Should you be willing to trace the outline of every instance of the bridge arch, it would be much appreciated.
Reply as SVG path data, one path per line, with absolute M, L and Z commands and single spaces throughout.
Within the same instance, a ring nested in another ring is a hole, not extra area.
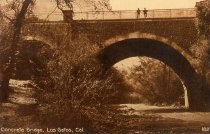
M 21 37 L 21 39 L 20 44 L 26 42 L 38 42 L 48 46 L 52 49 L 56 48 L 56 46 L 52 41 L 48 40 L 45 38 L 38 36 L 25 36 Z
M 182 54 L 189 62 L 193 62 L 194 61 L 192 56 L 190 55 L 174 41 L 168 38 L 160 36 L 150 33 L 132 32 L 134 33 L 130 33 L 122 35 L 118 35 L 114 37 L 110 38 L 103 42 L 104 47 L 111 45 L 109 44 L 114 44 L 114 43 L 129 39 L 149 39 L 154 40 L 165 43 L 166 44 L 170 46 Z
M 50 44 L 45 44 L 47 43 L 40 40 L 34 40 L 34 38 L 29 38 L 26 40 L 21 40 L 18 46 L 18 50 L 19 52 L 17 56 L 16 74 L 15 77 L 17 79 L 21 79 L 25 80 L 33 78 L 31 77 L 33 76 L 38 75 L 42 76 L 46 71 L 46 67 L 47 63 L 51 58 L 53 54 L 53 50 L 54 50 Z
M 110 68 L 116 63 L 127 58 L 132 57 L 140 56 L 144 56 L 160 60 L 172 68 L 174 71 L 180 78 L 187 89 L 188 93 L 189 105 L 189 109 L 194 110 L 202 109 L 201 108 L 202 106 L 201 101 L 202 103 L 201 94 L 201 87 L 200 85 L 198 76 L 195 70 L 186 57 L 182 54 L 183 52 L 178 51 L 178 50 L 164 42 L 153 39 L 140 38 L 134 37 L 136 38 L 121 39 L 120 41 L 116 41 L 112 44 L 107 46 L 101 51 L 100 52 L 98 56 L 99 60 L 103 65 L 105 69 L 109 69 Z

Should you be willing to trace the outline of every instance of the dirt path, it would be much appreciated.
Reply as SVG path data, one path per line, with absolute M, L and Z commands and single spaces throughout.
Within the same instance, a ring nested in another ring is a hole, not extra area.
M 121 105 L 123 109 L 130 109 L 131 111 L 130 115 L 136 115 L 141 116 L 143 115 L 148 116 L 155 117 L 153 120 L 149 121 L 145 121 L 137 123 L 137 124 L 145 126 L 149 126 L 147 128 L 145 127 L 143 131 L 147 133 L 171 133 L 196 134 L 201 134 L 208 133 L 210 134 L 210 129 L 209 131 L 210 125 L 210 112 L 188 112 L 187 109 L 174 107 L 166 107 L 150 106 L 142 104 L 123 104 L 125 105 Z M 135 133 L 141 132 L 139 131 L 135 131 Z
M 158 133 L 163 134 L 167 133 L 174 134 L 203 134 L 210 133 L 209 129 L 210 125 L 210 112 L 194 112 L 194 113 L 186 111 L 186 109 L 182 109 L 173 107 L 165 107 L 149 106 L 141 104 L 127 104 L 125 105 L 121 105 L 121 109 L 128 109 L 131 116 L 129 118 L 126 123 L 126 126 L 128 123 L 128 130 L 123 130 L 123 134 L 141 134 L 150 133 L 154 134 Z M 13 90 L 11 94 L 8 102 L 4 103 L 0 106 L 0 128 L 7 128 L 16 129 L 21 128 L 25 130 L 27 127 L 34 130 L 29 133 L 25 132 L 22 133 L 33 134 L 38 134 L 36 129 L 40 129 L 44 126 L 41 126 L 37 115 L 38 111 L 38 106 L 36 98 L 36 94 L 38 90 L 34 84 L 30 81 L 17 81 L 13 80 L 9 83 Z M 17 134 L 17 132 L 7 132 L 0 130 L 0 134 Z M 44 134 L 47 132 L 42 132 Z

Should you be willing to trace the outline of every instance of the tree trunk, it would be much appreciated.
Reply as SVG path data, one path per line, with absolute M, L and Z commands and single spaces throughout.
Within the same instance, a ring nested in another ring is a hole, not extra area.
M 25 15 L 29 6 L 32 2 L 32 0 L 25 0 L 22 5 L 22 7 L 16 18 L 14 25 L 14 30 L 12 38 L 12 42 L 10 50 L 10 57 L 8 63 L 9 63 L 7 67 L 3 73 L 3 79 L 0 86 L 0 97 L 1 101 L 4 101 L 8 99 L 9 95 L 9 80 L 11 79 L 15 65 L 15 55 L 20 38 L 22 24 L 25 17 Z

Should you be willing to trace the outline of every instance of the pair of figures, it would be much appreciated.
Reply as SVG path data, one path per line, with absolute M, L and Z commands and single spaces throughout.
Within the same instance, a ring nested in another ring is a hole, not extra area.
M 145 7 L 144 9 L 143 11 L 145 19 L 147 16 L 148 9 L 147 11 Z M 140 12 L 141 12 L 139 8 L 137 10 L 137 19 L 141 18 L 140 17 Z

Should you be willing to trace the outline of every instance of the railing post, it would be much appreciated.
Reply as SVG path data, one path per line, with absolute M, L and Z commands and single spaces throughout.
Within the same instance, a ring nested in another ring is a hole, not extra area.
M 172 9 L 170 9 L 170 18 L 172 18 Z
M 189 10 L 187 8 L 186 10 L 185 17 L 190 17 L 189 14 Z
M 119 16 L 121 20 L 122 18 L 122 13 L 123 12 L 119 11 Z
M 102 18 L 103 17 L 102 19 L 104 20 L 104 11 L 103 12 Z
M 87 21 L 89 17 L 89 13 L 87 12 L 86 12 L 86 17 Z

